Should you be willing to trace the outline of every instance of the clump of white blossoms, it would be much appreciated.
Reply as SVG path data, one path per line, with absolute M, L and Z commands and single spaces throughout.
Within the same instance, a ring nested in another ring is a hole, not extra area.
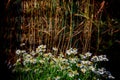
M 69 55 L 75 54 L 73 55 L 77 54 L 77 51 L 79 51 L 75 48 L 71 48 L 68 50 L 66 50 L 66 54 Z
M 102 75 L 104 78 L 104 76 L 110 79 L 115 79 L 114 75 L 113 77 L 112 74 L 108 71 L 106 71 L 106 69 L 102 67 L 103 68 L 99 68 L 95 71 L 93 72 L 99 75 Z
M 46 49 L 46 45 L 41 45 L 37 47 L 35 51 L 33 49 L 31 52 L 27 52 L 24 50 L 19 50 L 21 49 L 16 50 L 17 59 L 15 64 L 14 65 L 14 71 L 18 71 L 27 72 L 32 71 L 36 74 L 42 75 L 43 72 L 47 72 L 48 71 L 48 73 L 45 74 L 48 75 L 49 75 L 49 70 L 50 71 L 52 71 L 52 75 L 54 71 L 55 72 L 53 76 L 50 76 L 46 76 L 50 78 L 51 77 L 52 80 L 61 80 L 65 74 L 71 80 L 75 78 L 75 80 L 83 79 L 82 78 L 83 76 L 87 74 L 88 76 L 88 72 L 90 73 L 89 75 L 92 73 L 99 76 L 100 75 L 107 78 L 111 79 L 115 79 L 114 78 L 108 70 L 107 72 L 105 68 L 100 68 L 96 67 L 97 63 L 97 62 L 104 61 L 108 61 L 106 55 L 93 56 L 92 53 L 88 52 L 87 52 L 84 54 L 79 54 L 77 49 L 75 48 L 71 48 L 67 50 L 66 51 L 64 56 L 63 52 L 60 52 L 60 54 L 56 56 L 56 54 L 55 53 L 59 50 L 55 47 L 53 47 L 51 51 L 53 51 L 47 53 Z M 80 78 L 81 74 L 83 74 L 82 77 L 81 76 Z M 57 73 L 58 75 L 55 74 Z M 80 55 L 77 55 L 78 54 Z
M 106 56 L 107 55 L 100 55 L 98 56 L 93 56 L 91 59 L 91 61 L 95 62 L 104 61 L 109 61 Z
M 47 51 L 46 50 L 46 45 L 39 45 L 36 49 L 36 53 L 43 52 Z

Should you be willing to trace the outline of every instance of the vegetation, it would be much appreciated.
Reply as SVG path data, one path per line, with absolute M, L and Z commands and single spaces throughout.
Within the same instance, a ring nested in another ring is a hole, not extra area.
M 107 60 L 106 55 L 93 56 L 92 53 L 88 52 L 84 54 L 81 54 L 78 56 L 75 55 L 78 54 L 78 53 L 76 48 L 70 48 L 68 51 L 67 49 L 65 55 L 63 55 L 62 51 L 60 55 L 56 54 L 56 53 L 58 49 L 53 47 L 52 52 L 46 53 L 46 45 L 41 45 L 37 47 L 35 51 L 29 52 L 29 53 L 24 50 L 17 50 L 16 52 L 17 56 L 17 60 L 14 66 L 13 72 L 16 72 L 20 74 L 17 76 L 17 80 L 102 80 L 102 78 L 109 79 L 114 79 L 114 78 L 109 71 L 106 71 L 106 69 L 102 67 L 103 68 L 99 68 L 97 63 L 103 61 L 108 61 L 108 58 Z
M 99 22 L 101 10 L 100 8 L 99 11 L 95 11 L 95 5 L 94 0 L 93 1 L 87 0 L 81 0 L 77 1 L 71 0 L 66 1 L 64 0 L 49 0 L 41 1 L 33 0 L 35 1 L 30 0 L 32 1 L 23 1 L 23 11 L 25 14 L 24 16 L 23 14 L 22 23 L 23 21 L 22 30 L 23 30 L 21 42 L 28 42 L 30 45 L 29 50 L 30 48 L 30 50 L 35 48 L 35 44 L 45 44 L 48 46 L 46 47 L 52 48 L 53 46 L 58 48 L 59 50 L 64 52 L 64 50 L 68 49 L 71 47 L 75 47 L 79 48 L 82 53 L 84 53 L 90 50 L 91 46 L 91 39 L 92 29 L 98 28 L 97 29 L 98 34 L 96 38 L 98 39 L 96 42 L 97 48 L 99 48 L 99 43 L 100 26 L 102 26 L 103 25 Z M 104 4 L 103 5 L 104 7 Z
M 18 14 L 14 16 L 16 17 L 11 17 L 11 14 L 7 14 L 9 15 L 5 21 L 13 27 L 2 29 L 1 27 L 1 31 L 3 30 L 7 33 L 2 37 L 5 38 L 9 41 L 9 46 L 5 47 L 5 51 L 10 58 L 8 61 L 8 63 L 12 64 L 14 68 L 13 67 L 13 72 L 17 74 L 16 76 L 17 80 L 53 80 L 74 80 L 72 79 L 79 80 L 102 80 L 102 78 L 109 79 L 107 78 L 114 79 L 110 72 L 103 68 L 101 68 L 100 62 L 106 60 L 104 61 L 108 61 L 108 60 L 105 55 L 99 55 L 97 54 L 101 54 L 108 48 L 116 41 L 117 35 L 120 31 L 118 20 L 118 19 L 111 18 L 108 14 L 105 14 L 106 10 L 106 4 L 107 4 L 105 0 L 50 0 L 17 0 L 12 4 L 14 5 L 19 3 L 21 6 L 19 9 Z M 9 7 L 10 2 L 13 3 L 9 0 L 6 9 L 11 10 L 9 9 L 14 7 L 12 6 Z M 13 41 L 12 41 L 11 37 L 15 37 L 18 39 Z M 15 7 L 17 13 L 18 8 Z M 16 47 L 12 47 L 14 43 Z M 15 52 L 16 49 L 16 54 L 14 54 Z M 17 16 L 20 15 L 19 17 Z

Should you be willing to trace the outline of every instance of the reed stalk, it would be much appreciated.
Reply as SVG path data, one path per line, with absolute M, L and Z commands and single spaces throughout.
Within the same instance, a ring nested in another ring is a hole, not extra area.
M 28 38 L 28 42 L 30 43 L 31 39 L 33 39 L 32 43 L 30 45 L 33 43 L 33 46 L 30 46 L 31 49 L 30 50 L 33 48 L 35 49 L 35 44 L 39 44 L 38 45 L 42 44 L 46 44 L 48 48 L 56 47 L 63 52 L 67 49 L 71 47 L 77 47 L 82 49 L 82 51 L 80 52 L 84 53 L 88 51 L 90 51 L 91 41 L 91 37 L 94 19 L 94 0 L 83 0 L 74 2 L 73 0 L 66 1 L 64 0 L 44 0 L 38 1 L 40 0 L 30 0 L 32 1 L 27 0 L 29 1 L 24 1 L 23 9 L 25 14 L 29 16 L 26 17 L 24 14 L 23 16 L 25 20 L 24 20 L 23 24 L 26 26 L 29 25 L 29 27 L 27 33 L 25 33 Z M 32 38 L 30 37 L 31 34 L 34 37 Z M 26 19 L 27 22 L 25 22 Z M 80 46 L 82 47 L 79 47 Z

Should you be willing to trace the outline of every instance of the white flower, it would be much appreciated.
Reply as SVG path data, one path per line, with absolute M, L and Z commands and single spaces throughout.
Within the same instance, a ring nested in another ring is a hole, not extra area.
M 81 64 L 79 63 L 75 65 L 78 67 L 81 67 Z
M 46 48 L 46 45 L 39 45 L 38 48 Z
M 36 48 L 36 53 L 42 52 L 42 49 L 40 48 Z
M 81 72 L 85 73 L 87 71 L 84 67 L 83 69 L 82 67 Z
M 52 47 L 53 51 L 58 51 L 58 48 L 54 47 L 53 48 Z
M 82 65 L 80 66 L 81 72 L 85 73 L 87 71 L 87 67 L 84 65 Z
M 26 72 L 32 70 L 30 68 L 26 68 L 25 70 Z
M 80 54 L 80 56 L 82 59 L 86 59 L 87 57 L 84 55 Z
M 30 58 L 30 63 L 34 64 L 38 61 L 37 60 L 32 58 L 31 60 Z
M 87 57 L 89 57 L 93 54 L 89 52 L 85 53 L 86 58 Z
M 73 52 L 74 55 L 77 54 L 78 50 L 75 48 L 74 47 Z
M 76 55 L 74 54 L 77 54 L 77 49 L 75 47 L 74 49 L 72 48 L 68 49 L 70 50 L 66 50 L 66 54 L 70 55 L 72 54 Z
M 89 69 L 94 72 L 95 70 L 95 68 L 93 66 L 89 66 Z
M 99 61 L 108 61 L 107 57 L 105 56 L 107 55 L 100 55 L 99 57 L 98 55 Z
M 25 50 L 21 50 L 21 53 L 26 53 L 26 51 Z
M 47 51 L 46 50 L 46 45 L 41 45 L 36 48 L 36 53 L 43 52 Z
M 24 67 L 29 61 L 28 61 L 24 60 L 23 63 Z
M 111 75 L 109 75 L 108 78 L 111 79 L 115 79 L 115 77 Z
M 17 59 L 16 63 L 20 62 L 21 60 L 21 58 Z
M 75 75 L 71 72 L 69 72 L 68 75 L 70 77 L 74 77 Z
M 68 75 L 70 77 L 74 77 L 75 75 L 79 75 L 78 71 L 76 70 L 74 71 L 70 69 Z
M 16 54 L 19 55 L 20 55 L 21 51 L 22 50 L 17 49 L 19 50 L 16 50 Z
M 46 62 L 44 60 L 40 60 L 38 61 L 42 64 Z
M 33 57 L 29 54 L 28 53 L 25 57 L 24 55 L 25 59 L 31 59 Z
M 60 76 L 56 76 L 55 79 L 55 80 L 59 80 L 60 78 Z
M 52 53 L 50 52 L 47 54 L 50 56 L 52 56 Z
M 21 43 L 20 46 L 24 46 L 25 44 L 26 43 Z
M 81 80 L 79 77 L 78 80 Z
M 77 58 L 69 58 L 70 63 L 77 63 Z
M 93 56 L 91 59 L 91 61 L 96 62 L 100 61 L 99 60 L 98 56 Z
M 103 75 L 106 71 L 106 69 L 104 68 L 100 68 L 102 69 L 98 69 L 97 73 L 101 75 Z
M 90 61 L 81 61 L 81 64 L 87 66 L 91 66 L 92 64 L 92 62 Z
M 38 53 L 34 53 L 36 52 L 32 50 L 30 54 L 33 56 L 34 56 Z
M 63 59 L 64 55 L 62 53 L 58 55 L 60 56 L 58 57 L 62 57 Z
M 78 71 L 76 70 L 74 71 L 72 71 L 74 75 L 79 75 Z
M 67 49 L 66 54 L 71 55 L 71 51 L 69 49 L 68 51 Z
M 40 70 L 38 69 L 36 69 L 35 68 L 34 73 L 36 73 Z

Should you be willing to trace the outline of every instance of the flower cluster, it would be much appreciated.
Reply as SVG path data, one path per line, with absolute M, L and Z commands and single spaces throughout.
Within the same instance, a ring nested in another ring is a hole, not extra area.
M 94 71 L 94 73 L 107 77 L 111 79 L 115 79 L 114 75 L 113 77 L 112 75 L 108 70 L 107 72 L 105 68 L 98 68 L 98 70 Z
M 66 54 L 69 55 L 75 54 L 73 55 L 77 54 L 77 49 L 75 48 L 71 48 L 68 50 L 66 50 Z
M 101 69 L 96 67 L 97 63 L 95 62 L 104 61 L 108 61 L 108 58 L 107 60 L 106 55 L 94 56 L 92 56 L 92 53 L 88 52 L 84 54 L 81 54 L 78 56 L 75 55 L 79 53 L 78 52 L 76 48 L 71 48 L 68 50 L 66 50 L 66 55 L 68 56 L 63 55 L 62 51 L 57 57 L 54 53 L 49 52 L 48 54 L 46 51 L 46 45 L 41 45 L 36 48 L 36 51 L 27 52 L 24 50 L 16 50 L 17 58 L 18 58 L 14 66 L 15 67 L 13 71 L 18 72 L 22 72 L 26 73 L 26 72 L 30 73 L 34 73 L 34 77 L 36 75 L 35 79 L 46 80 L 71 80 L 81 80 L 82 78 L 86 78 L 86 74 L 87 75 L 87 79 L 91 78 L 93 80 L 93 79 L 95 80 L 100 79 L 100 76 L 107 78 L 114 79 L 114 78 L 109 71 L 107 71 L 103 68 Z M 54 51 L 58 51 L 58 49 L 57 48 L 53 48 Z M 91 77 L 91 74 L 93 74 L 95 75 Z
M 41 45 L 36 48 L 36 53 L 43 52 L 47 51 L 46 50 L 46 45 Z
M 102 55 L 98 56 L 93 56 L 91 59 L 91 61 L 95 62 L 102 61 L 108 61 L 107 57 L 105 56 L 107 55 Z

